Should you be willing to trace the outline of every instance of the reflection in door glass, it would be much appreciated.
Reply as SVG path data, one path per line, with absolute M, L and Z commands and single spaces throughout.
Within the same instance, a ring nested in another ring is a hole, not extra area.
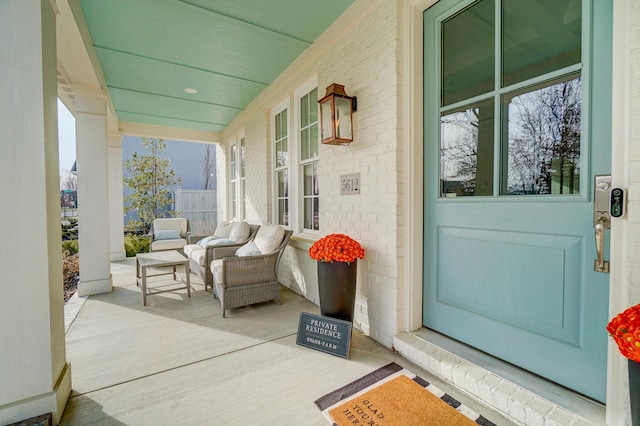
M 506 179 L 503 178 L 501 193 L 508 195 L 543 194 L 579 194 L 581 105 L 581 77 L 546 83 L 546 87 L 536 87 L 503 96 L 503 106 L 508 116 L 508 131 L 506 137 Z
M 493 196 L 493 187 L 494 103 L 492 98 L 454 111 L 449 111 L 441 115 L 441 141 L 440 152 L 441 196 L 445 197 L 466 196 Z

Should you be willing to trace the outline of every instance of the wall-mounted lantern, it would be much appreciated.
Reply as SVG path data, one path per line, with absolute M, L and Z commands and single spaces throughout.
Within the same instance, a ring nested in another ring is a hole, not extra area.
M 344 90 L 344 86 L 339 84 L 334 83 L 326 88 L 326 93 L 324 97 L 317 102 L 320 104 L 320 114 L 321 142 L 324 144 L 343 145 L 347 145 L 353 141 L 353 129 L 352 112 L 357 110 L 357 98 L 348 96 Z

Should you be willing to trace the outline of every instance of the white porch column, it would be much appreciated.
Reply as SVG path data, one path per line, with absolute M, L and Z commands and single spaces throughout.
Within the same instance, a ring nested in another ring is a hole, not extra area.
M 78 207 L 80 278 L 78 285 L 78 294 L 82 296 L 110 292 L 112 288 L 112 280 L 110 271 L 109 226 L 109 202 L 106 97 L 101 93 L 92 93 L 76 87 L 76 99 L 75 104 L 76 132 Z
M 2 134 L 0 161 L 1 198 L 4 204 L 0 212 L 2 227 L 2 242 L 0 252 L 0 424 L 8 424 L 51 412 L 57 425 L 71 390 L 71 374 L 65 351 L 60 214 L 60 188 L 57 132 L 56 17 L 50 0 L 0 0 L 0 127 Z
M 109 196 L 110 242 L 110 261 L 117 261 L 123 260 L 127 257 L 124 248 L 124 228 L 123 205 L 123 182 L 122 159 L 122 138 L 120 134 L 108 134 L 108 174 Z

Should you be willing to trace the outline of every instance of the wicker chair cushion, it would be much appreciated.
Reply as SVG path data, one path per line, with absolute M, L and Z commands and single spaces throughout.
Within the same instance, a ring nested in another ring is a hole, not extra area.
M 229 238 L 229 237 L 233 223 L 233 222 L 228 221 L 230 222 L 223 222 L 218 225 L 213 235 L 214 236 L 220 238 Z
M 180 238 L 180 239 L 159 240 L 155 240 L 151 243 L 151 247 L 150 247 L 152 251 L 173 250 L 179 250 L 183 248 L 187 243 L 185 239 Z
M 243 242 L 249 237 L 250 233 L 250 228 L 248 222 L 237 222 L 232 225 L 230 233 L 228 237 L 231 240 L 235 242 Z
M 191 257 L 190 256 L 193 251 L 198 251 L 202 250 L 203 252 L 203 247 L 202 247 L 198 244 L 189 244 L 184 247 L 184 252 L 187 257 Z
M 273 252 L 281 243 L 285 234 L 284 228 L 278 225 L 266 224 L 262 224 L 258 230 L 254 239 L 255 244 L 262 254 L 268 254 Z

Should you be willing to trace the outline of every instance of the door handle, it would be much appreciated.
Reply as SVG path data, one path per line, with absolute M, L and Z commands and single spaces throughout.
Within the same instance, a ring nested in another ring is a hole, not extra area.
M 597 258 L 594 262 L 594 270 L 597 272 L 609 273 L 609 261 L 604 260 L 605 231 L 605 218 L 600 217 L 595 226 L 595 241 L 597 253 Z

